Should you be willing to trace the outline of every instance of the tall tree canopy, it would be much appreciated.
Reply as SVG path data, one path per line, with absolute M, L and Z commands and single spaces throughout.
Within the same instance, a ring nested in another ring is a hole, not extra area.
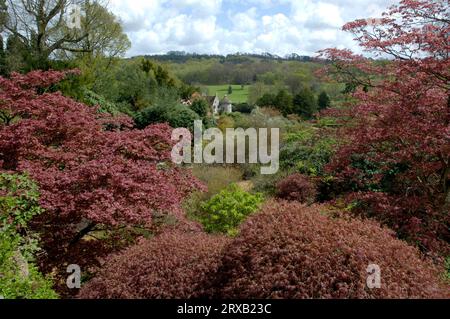
M 448 252 L 450 195 L 450 61 L 449 57 L 450 39 L 449 0 L 402 0 L 399 5 L 394 6 L 378 20 L 358 20 L 345 25 L 344 30 L 352 32 L 363 48 L 380 56 L 390 55 L 391 59 L 385 63 L 366 59 L 347 50 L 328 49 L 322 53 L 335 64 L 327 70 L 346 83 L 356 83 L 360 86 L 353 95 L 358 101 L 348 114 L 356 123 L 347 132 L 348 143 L 340 149 L 329 168 L 337 177 L 350 199 L 355 200 L 357 210 L 366 215 L 376 217 L 395 229 L 401 237 L 419 244 L 423 249 Z
M 108 11 L 100 1 L 78 0 L 6 0 L 6 5 L 0 6 L 2 19 L 2 27 L 8 36 L 16 38 L 25 45 L 33 59 L 32 68 L 46 68 L 49 57 L 61 55 L 65 56 L 74 52 L 93 53 L 101 53 L 107 56 L 120 56 L 129 48 L 130 43 L 119 22 L 113 14 Z M 80 7 L 80 28 L 68 26 L 68 20 L 72 17 L 74 5 Z
M 129 225 L 151 225 L 154 214 L 172 214 L 182 219 L 180 201 L 193 189 L 202 189 L 202 185 L 187 171 L 173 165 L 171 159 L 171 128 L 164 124 L 151 125 L 143 130 L 131 130 L 132 122 L 128 117 L 112 117 L 56 93 L 46 92 L 49 86 L 61 80 L 66 73 L 35 71 L 26 75 L 12 74 L 11 79 L 0 78 L 0 113 L 2 121 L 0 125 L 0 171 L 27 172 L 38 184 L 41 194 L 40 204 L 45 210 L 39 219 L 33 220 L 33 225 L 44 232 L 45 243 L 64 248 L 71 242 L 75 242 L 98 225 L 112 226 Z

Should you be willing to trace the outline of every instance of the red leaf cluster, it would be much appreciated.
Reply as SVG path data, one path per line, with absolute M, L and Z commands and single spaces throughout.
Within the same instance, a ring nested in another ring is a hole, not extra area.
M 343 81 L 357 84 L 366 89 L 355 91 L 356 104 L 350 111 L 353 121 L 351 127 L 343 132 L 347 143 L 339 149 L 328 168 L 328 172 L 337 178 L 337 182 L 344 187 L 344 195 L 360 204 L 358 212 L 366 216 L 375 217 L 397 231 L 400 237 L 419 244 L 425 250 L 448 254 L 450 194 L 450 60 L 448 56 L 450 27 L 448 16 L 449 0 L 403 0 L 383 15 L 378 24 L 368 24 L 366 20 L 360 20 L 347 24 L 343 29 L 353 33 L 362 47 L 374 54 L 388 55 L 393 59 L 382 63 L 357 56 L 346 50 L 329 49 L 322 53 L 333 62 L 328 71 Z
M 311 180 L 308 176 L 296 173 L 285 178 L 277 183 L 276 188 L 277 193 L 277 197 L 283 199 L 296 201 L 304 203 L 313 203 L 317 195 L 317 187 Z
M 326 211 L 322 206 L 308 207 L 292 202 L 268 203 L 261 213 L 250 218 L 242 227 L 240 235 L 224 249 L 222 263 L 211 279 L 214 298 L 254 298 L 258 299 L 273 298 L 293 299 L 326 298 L 419 298 L 449 297 L 448 287 L 442 286 L 435 268 L 420 258 L 416 249 L 397 239 L 391 231 L 382 228 L 374 222 L 368 221 L 338 219 L 326 216 Z M 367 269 L 370 264 L 377 264 L 381 269 L 381 289 L 371 289 L 367 288 Z
M 83 287 L 79 295 L 80 298 L 91 299 L 119 298 L 124 299 L 188 299 L 205 293 L 199 285 L 207 274 L 217 269 L 222 251 L 227 241 L 225 237 L 208 235 L 203 233 L 182 233 L 172 232 L 163 234 L 151 240 L 146 240 L 139 244 L 130 248 L 119 254 L 112 256 L 105 264 L 100 275 Z
M 198 233 L 166 233 L 109 258 L 101 272 L 81 290 L 80 298 L 228 298 L 234 299 L 293 298 L 441 298 L 450 296 L 448 288 L 441 283 L 437 269 L 419 256 L 418 250 L 395 238 L 393 231 L 382 228 L 377 223 L 370 221 L 337 219 L 327 215 L 326 208 L 319 206 L 307 206 L 293 202 L 269 202 L 260 214 L 255 214 L 243 225 L 237 238 L 231 239 Z M 381 288 L 369 289 L 367 285 L 367 267 L 376 263 L 381 269 Z
M 67 245 L 67 240 L 76 235 L 78 224 L 86 220 L 92 223 L 115 226 L 125 224 L 151 224 L 152 216 L 155 212 L 174 213 L 180 214 L 180 201 L 193 189 L 203 189 L 202 185 L 188 172 L 173 165 L 171 161 L 171 128 L 164 124 L 150 126 L 143 130 L 132 130 L 132 120 L 127 117 L 112 117 L 98 112 L 92 108 L 56 93 L 46 92 L 48 86 L 62 79 L 66 73 L 51 71 L 37 71 L 24 75 L 14 74 L 10 79 L 0 78 L 0 112 L 4 121 L 0 126 L 0 170 L 26 172 L 38 183 L 41 194 L 41 205 L 45 210 L 38 220 L 33 221 L 34 226 L 46 236 L 47 244 L 56 246 Z

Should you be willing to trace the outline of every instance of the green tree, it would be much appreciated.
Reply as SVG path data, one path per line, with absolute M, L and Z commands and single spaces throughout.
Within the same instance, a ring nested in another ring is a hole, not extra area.
M 196 99 L 192 104 L 191 109 L 196 113 L 202 118 L 205 118 L 208 114 L 209 110 L 209 106 L 207 102 L 203 99 Z
M 173 78 L 171 77 L 170 76 L 168 71 L 160 65 L 159 65 L 152 71 L 154 71 L 156 82 L 157 80 L 158 85 L 162 86 L 173 87 L 175 86 L 175 82 Z
M 257 105 L 263 107 L 275 106 L 275 104 L 276 96 L 270 93 L 265 93 L 262 97 L 257 100 Z
M 174 128 L 187 128 L 193 130 L 194 126 L 194 121 L 200 119 L 199 115 L 191 109 L 185 106 L 177 104 L 171 106 L 167 106 L 163 104 L 158 104 L 156 105 L 150 106 L 137 113 L 135 117 L 135 121 L 138 128 L 144 128 L 151 124 L 160 123 L 167 123 Z
M 29 0 L 23 1 L 7 0 L 7 5 L 3 10 L 0 2 L 0 9 L 2 13 L 7 15 L 7 19 L 2 19 L 2 28 L 7 36 L 17 38 L 25 45 L 31 58 L 27 62 L 30 69 L 45 69 L 50 67 L 50 57 L 64 58 L 71 57 L 76 54 L 90 54 L 95 55 L 100 54 L 110 57 L 123 55 L 129 47 L 130 43 L 119 22 L 113 14 L 107 10 L 104 4 L 98 0 Z M 80 28 L 71 28 L 65 23 L 69 13 L 69 9 L 72 4 L 78 4 L 82 9 Z
M 81 23 L 82 32 L 86 35 L 80 42 L 74 43 L 68 43 L 59 50 L 65 53 L 79 53 L 94 56 L 102 56 L 110 58 L 119 57 L 123 56 L 130 47 L 131 44 L 127 36 L 124 32 L 121 24 L 117 17 L 98 1 L 84 1 L 82 6 L 83 13 Z
M 141 63 L 143 64 L 141 66 L 143 71 L 148 75 L 154 69 L 154 65 L 151 61 L 147 59 L 143 59 Z
M 185 106 L 181 105 L 177 105 L 167 111 L 166 118 L 168 123 L 174 128 L 187 128 L 193 131 L 194 125 L 194 121 L 200 119 L 198 114 L 189 108 Z
M 326 92 L 324 91 L 323 91 L 319 94 L 318 99 L 318 104 L 319 110 L 322 110 L 330 107 L 331 106 L 331 102 L 330 98 Z
M 9 35 L 6 42 L 5 59 L 5 71 L 8 75 L 11 71 L 26 72 L 32 69 L 32 58 L 30 50 L 28 44 L 21 38 L 17 36 L 13 35 Z
M 191 99 L 192 95 L 196 92 L 200 92 L 202 90 L 198 87 L 196 87 L 182 83 L 182 84 L 179 89 L 181 98 L 187 100 Z
M 157 89 L 157 85 L 155 79 L 147 75 L 141 69 L 137 63 L 125 63 L 121 63 L 115 71 L 113 83 L 107 81 L 102 87 L 102 91 L 98 93 L 106 97 L 113 102 L 120 103 L 126 103 L 131 106 L 132 111 L 136 111 L 144 108 L 151 104 L 152 98 L 152 91 Z
M 247 103 L 242 103 L 234 105 L 233 110 L 235 112 L 245 113 L 250 114 L 254 110 L 254 106 L 251 105 Z
M 233 89 L 231 85 L 228 87 L 228 95 L 231 95 L 233 93 Z
M 276 97 L 275 96 L 274 104 L 277 109 L 285 116 L 292 113 L 293 109 L 293 100 L 292 95 L 291 95 L 285 90 L 280 90 Z
M 306 119 L 311 119 L 318 110 L 318 106 L 314 95 L 312 91 L 307 88 L 303 88 L 294 98 L 293 105 L 295 113 L 301 116 Z
M 248 88 L 248 103 L 253 104 L 258 104 L 258 100 L 265 94 L 271 92 L 271 88 L 268 86 L 260 82 L 257 82 L 253 84 Z

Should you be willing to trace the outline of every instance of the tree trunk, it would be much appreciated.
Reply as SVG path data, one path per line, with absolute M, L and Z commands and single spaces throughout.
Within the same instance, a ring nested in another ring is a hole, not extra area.
M 72 246 L 76 244 L 85 236 L 95 228 L 96 224 L 93 222 L 87 220 L 83 220 L 78 226 L 77 229 L 78 233 L 76 235 L 71 241 L 69 245 L 70 246 Z

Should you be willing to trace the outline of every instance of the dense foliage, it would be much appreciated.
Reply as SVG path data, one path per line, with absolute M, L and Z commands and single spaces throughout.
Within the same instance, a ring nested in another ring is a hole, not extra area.
M 285 139 L 280 151 L 280 166 L 284 169 L 288 170 L 293 169 L 307 175 L 317 176 L 321 176 L 325 175 L 325 167 L 329 162 L 334 154 L 337 142 L 337 139 L 333 130 L 323 129 L 318 129 L 306 126 L 298 129 L 294 132 L 286 135 Z
M 396 239 L 392 232 L 382 228 L 374 222 L 331 218 L 324 207 L 307 207 L 299 204 L 270 202 L 260 213 L 253 216 L 242 226 L 239 236 L 232 240 L 200 233 L 165 234 L 142 243 L 108 259 L 101 273 L 82 289 L 80 298 L 236 298 L 295 298 L 419 298 L 446 297 L 448 292 L 441 281 L 436 268 L 420 258 L 417 250 Z M 367 285 L 367 267 L 372 264 L 380 265 L 382 273 L 382 288 L 370 290 Z
M 192 110 L 202 118 L 205 118 L 208 114 L 210 112 L 210 108 L 208 103 L 203 99 L 197 99 L 192 103 L 191 108 Z
M 298 94 L 294 96 L 293 103 L 293 109 L 294 113 L 299 115 L 306 119 L 311 119 L 318 110 L 318 105 L 314 94 L 309 88 L 303 88 Z
M 331 100 L 327 93 L 324 91 L 323 91 L 319 94 L 318 99 L 318 104 L 319 110 L 321 110 L 329 108 L 331 105 Z
M 200 219 L 204 227 L 207 232 L 218 232 L 232 235 L 236 233 L 236 229 L 247 217 L 258 209 L 263 199 L 261 194 L 251 194 L 242 190 L 238 185 L 232 183 L 232 185 L 220 192 L 202 205 L 202 213 Z
M 354 33 L 363 48 L 374 53 L 390 55 L 394 60 L 384 65 L 353 54 L 349 51 L 332 49 L 324 52 L 325 56 L 334 62 L 328 73 L 336 75 L 339 80 L 354 83 L 356 87 L 354 94 L 357 103 L 347 114 L 352 121 L 345 133 L 346 144 L 339 149 L 328 169 L 337 179 L 341 193 L 345 194 L 357 212 L 369 217 L 374 217 L 396 230 L 400 237 L 419 244 L 422 249 L 448 254 L 450 194 L 450 137 L 449 133 L 450 113 L 450 80 L 448 52 L 450 25 L 444 17 L 449 1 L 437 0 L 429 1 L 403 0 L 400 4 L 391 8 L 377 24 L 370 24 L 365 20 L 358 20 L 344 26 L 344 30 Z
M 248 114 L 252 113 L 253 109 L 254 111 L 254 106 L 251 105 L 247 103 L 241 103 L 233 106 L 233 110 L 234 112 L 238 112 Z
M 293 95 L 284 89 L 282 89 L 276 94 L 266 93 L 255 102 L 260 106 L 265 107 L 274 107 L 280 111 L 285 116 L 291 114 L 295 114 L 305 119 L 312 119 L 314 114 L 319 110 L 318 99 L 310 88 L 304 87 L 296 90 L 297 94 Z M 323 100 L 329 97 L 325 92 L 322 92 L 320 101 L 321 105 L 320 108 L 325 108 L 329 107 L 329 100 Z
M 162 123 L 168 123 L 171 127 L 178 128 L 189 128 L 193 130 L 194 121 L 200 119 L 199 115 L 193 110 L 185 106 L 177 104 L 172 106 L 165 106 L 158 104 L 160 105 L 151 106 L 137 113 L 135 117 L 135 121 L 138 128 L 145 128 L 151 124 Z
M 150 240 L 146 240 L 137 245 L 132 247 L 121 253 L 109 258 L 99 275 L 86 285 L 80 292 L 79 298 L 95 298 L 102 299 L 106 298 L 139 299 L 163 299 L 167 298 L 184 299 L 195 297 L 204 293 L 200 284 L 205 276 L 217 268 L 222 249 L 227 242 L 225 237 L 207 235 L 202 233 L 167 233 Z
M 79 290 L 67 288 L 67 264 L 77 264 L 82 270 L 81 298 L 449 298 L 450 238 L 450 79 L 448 0 L 402 0 L 377 19 L 356 20 L 343 26 L 372 58 L 345 50 L 327 49 L 316 60 L 294 55 L 282 58 L 270 54 L 200 55 L 173 52 L 165 56 L 119 59 L 130 45 L 120 23 L 101 1 L 79 1 L 84 11 L 80 30 L 74 31 L 58 21 L 71 2 L 63 0 L 0 0 L 0 45 L 6 35 L 6 47 L 0 46 L 0 101 L 0 298 L 73 298 Z M 172 163 L 171 128 L 191 128 L 201 118 L 205 128 L 216 127 L 225 136 L 227 128 L 280 129 L 280 170 L 274 175 L 261 175 L 261 164 L 179 165 Z M 233 102 L 233 113 L 212 114 L 210 97 L 227 95 Z M 368 286 L 370 264 L 381 270 L 381 287 L 373 289 Z
M 411 298 L 427 298 L 448 296 L 448 290 L 441 285 L 439 274 L 433 266 L 420 259 L 418 251 L 396 238 L 391 231 L 382 228 L 374 222 L 366 221 L 338 219 L 328 216 L 325 208 L 319 206 L 308 208 L 299 204 L 282 202 L 278 203 L 270 202 L 260 213 L 253 216 L 241 227 L 240 235 L 224 249 L 220 267 L 204 284 L 211 284 L 214 297 L 219 298 L 250 299 L 283 298 Z M 367 287 L 367 267 L 372 264 L 376 264 L 381 268 L 382 276 L 381 289 L 371 289 Z
M 278 182 L 276 186 L 277 190 L 277 197 L 281 198 L 281 199 L 297 201 L 303 203 L 312 203 L 315 201 L 317 194 L 316 186 L 312 180 L 308 177 L 304 175 L 296 173 L 285 178 Z
M 15 71 L 26 72 L 38 69 L 48 70 L 54 62 L 55 57 L 70 58 L 76 56 L 103 56 L 109 58 L 123 56 L 130 47 L 131 43 L 126 35 L 118 18 L 107 9 L 107 2 L 100 0 L 95 1 L 37 0 L 20 1 L 0 0 L 0 28 L 3 36 L 7 36 L 7 40 L 5 56 L 0 61 L 1 75 L 9 74 Z M 81 19 L 79 28 L 71 28 L 64 21 L 71 5 L 78 5 L 83 14 Z
M 37 235 L 30 232 L 27 227 L 30 220 L 43 212 L 39 205 L 39 194 L 36 185 L 23 175 L 14 175 L 2 173 L 0 176 L 0 296 L 7 299 L 44 299 L 57 298 L 57 294 L 51 289 L 52 282 L 40 274 L 34 262 L 34 255 L 39 251 Z
M 46 211 L 33 221 L 33 227 L 39 230 L 45 229 L 43 236 L 48 247 L 63 249 L 79 240 L 98 224 L 113 226 L 128 224 L 150 225 L 154 213 L 172 213 L 181 218 L 180 201 L 193 189 L 202 189 L 201 185 L 186 171 L 172 165 L 170 153 L 172 146 L 169 126 L 162 124 L 150 126 L 143 130 L 131 130 L 131 120 L 124 116 L 112 117 L 56 93 L 45 92 L 46 88 L 64 77 L 64 73 L 35 71 L 26 75 L 13 74 L 11 79 L 0 78 L 1 115 L 4 120 L 0 127 L 0 164 L 2 170 L 26 172 L 38 183 L 41 194 L 40 204 Z

